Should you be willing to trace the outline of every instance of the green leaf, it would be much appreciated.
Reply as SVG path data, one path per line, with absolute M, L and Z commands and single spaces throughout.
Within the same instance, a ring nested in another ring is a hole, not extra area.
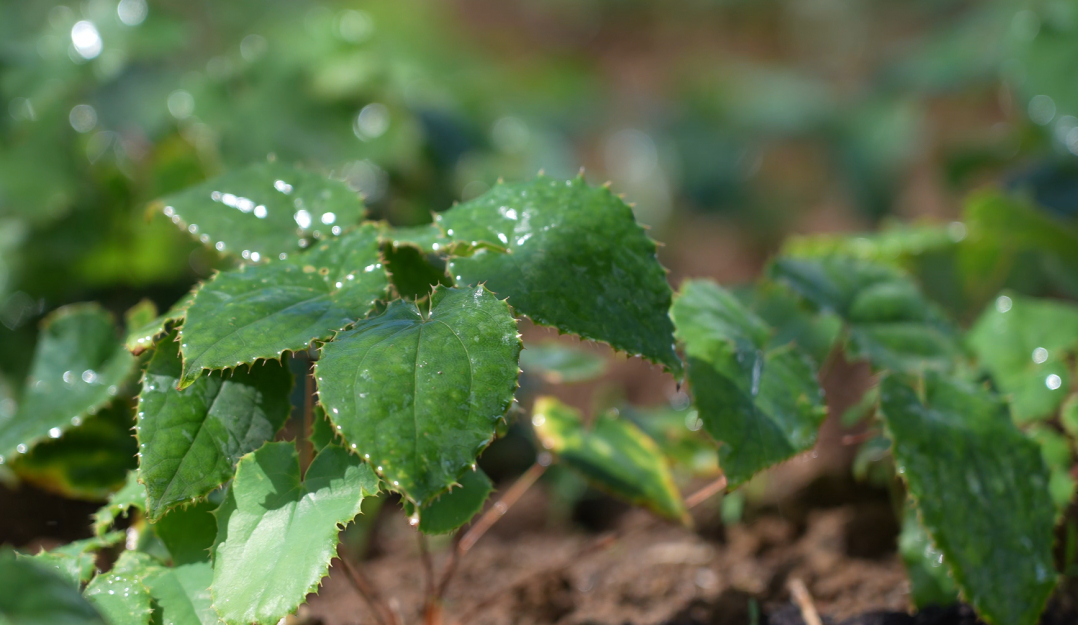
M 159 622 L 164 624 L 173 623 L 180 625 L 216 625 L 221 622 L 213 606 L 210 588 L 213 580 L 213 569 L 209 561 L 204 561 L 172 567 L 153 567 L 142 581 L 150 592 L 152 598 L 159 610 Z
M 1018 423 L 1051 417 L 1065 400 L 1071 375 L 1070 364 L 1078 350 L 1078 306 L 1057 301 L 1024 297 L 1014 293 L 1005 293 L 987 308 L 967 335 L 967 343 L 996 382 L 1001 392 L 1009 397 L 1013 416 Z
M 78 426 L 68 430 L 57 440 L 48 440 L 37 445 L 27 454 L 15 457 L 12 467 L 21 479 L 45 489 L 74 499 L 103 500 L 124 484 L 128 471 L 136 467 L 137 444 L 131 430 L 135 420 L 128 401 L 115 401 L 95 415 L 89 416 Z
M 1026 434 L 1035 441 L 1040 447 L 1043 458 L 1050 474 L 1049 483 L 1049 491 L 1060 515 L 1065 512 L 1075 493 L 1076 481 L 1071 477 L 1070 472 L 1074 465 L 1074 456 L 1070 439 L 1045 424 L 1033 424 L 1026 430 Z
M 142 582 L 146 567 L 151 560 L 149 556 L 135 551 L 124 551 L 110 572 L 99 574 L 89 583 L 84 592 L 84 596 L 105 618 L 110 625 L 145 625 L 149 623 L 152 612 L 150 593 Z
M 395 247 L 408 246 L 414 247 L 429 253 L 445 253 L 451 246 L 460 245 L 451 239 L 434 223 L 408 227 L 399 227 L 387 228 L 383 230 L 382 239 Z
M 262 359 L 280 359 L 285 352 L 305 350 L 314 340 L 323 340 L 367 315 L 377 300 L 385 296 L 388 280 L 380 259 L 376 226 L 366 225 L 356 231 L 320 244 L 304 254 L 263 265 L 251 265 L 218 274 L 199 289 L 180 330 L 184 368 L 181 386 L 189 385 L 207 370 L 230 368 Z
M 445 493 L 422 507 L 419 516 L 419 530 L 426 534 L 444 534 L 454 531 L 470 521 L 482 508 L 493 489 L 493 484 L 487 475 L 480 469 L 465 471 L 459 481 L 459 486 Z
M 816 371 L 810 360 L 792 344 L 770 347 L 772 329 L 745 307 L 729 292 L 708 281 L 692 280 L 684 283 L 671 312 L 688 359 L 689 381 L 703 426 L 719 443 L 719 463 L 732 488 L 742 484 L 759 471 L 811 448 L 816 442 L 817 431 L 826 414 L 822 391 L 816 379 Z
M 833 314 L 819 314 L 808 307 L 805 302 L 784 285 L 764 280 L 750 289 L 733 289 L 732 291 L 744 305 L 775 330 L 768 346 L 778 346 L 793 342 L 804 352 L 814 358 L 817 363 L 823 363 L 828 356 L 842 329 L 842 321 Z
M 214 547 L 213 596 L 215 608 L 226 623 L 271 625 L 297 608 L 327 573 L 330 561 L 335 556 L 339 529 L 358 514 L 363 498 L 378 493 L 378 479 L 369 466 L 340 447 L 330 446 L 318 454 L 301 482 L 298 457 L 293 443 L 270 443 L 240 460 L 235 480 L 218 512 L 218 535 Z
M 135 361 L 120 342 L 111 316 L 96 305 L 81 304 L 61 308 L 46 318 L 35 353 L 29 381 L 17 411 L 7 419 L 0 418 L 0 462 L 16 453 L 25 453 L 42 439 L 59 438 L 63 432 L 112 401 L 120 386 L 133 370 Z
M 96 535 L 101 536 L 112 526 L 120 514 L 126 516 L 128 509 L 133 508 L 145 512 L 147 500 L 146 488 L 138 480 L 138 472 L 133 470 L 128 472 L 124 486 L 110 496 L 106 505 L 93 514 L 93 528 Z
M 916 608 L 920 609 L 930 606 L 947 606 L 957 603 L 959 599 L 957 588 L 948 571 L 948 567 L 943 565 L 944 556 L 934 545 L 922 526 L 914 502 L 907 501 L 902 528 L 898 541 L 899 553 L 905 566 L 910 584 L 910 598 Z
M 170 219 L 209 247 L 256 262 L 301 251 L 306 244 L 359 223 L 365 213 L 359 195 L 342 182 L 329 179 L 319 174 L 296 169 L 277 162 L 270 162 L 245 167 L 162 199 L 156 203 Z
M 943 227 L 936 225 L 912 225 L 892 222 L 879 232 L 829 235 L 793 236 L 784 243 L 782 250 L 783 256 L 810 257 L 823 257 L 839 255 L 875 262 L 901 266 L 911 257 L 952 248 L 965 236 L 965 228 L 961 223 L 951 227 Z
M 429 296 L 435 285 L 452 286 L 452 281 L 446 273 L 445 262 L 436 257 L 430 257 L 418 248 L 408 245 L 386 245 L 383 249 L 387 270 L 391 277 L 391 281 L 399 296 L 414 300 Z
M 631 208 L 606 188 L 590 188 L 581 177 L 567 182 L 543 177 L 519 184 L 499 184 L 484 195 L 437 215 L 436 222 L 454 240 L 506 246 L 508 254 L 478 248 L 469 256 L 450 258 L 449 271 L 458 284 L 483 284 L 502 297 L 507 297 L 515 310 L 538 323 L 590 339 L 607 342 L 615 348 L 661 364 L 678 377 L 683 369 L 674 347 L 673 330 L 668 314 L 672 295 L 665 272 L 656 257 L 656 245 L 635 221 Z
M 154 532 L 160 539 L 167 549 L 175 566 L 209 561 L 211 549 L 217 535 L 217 524 L 213 512 L 218 508 L 216 504 L 204 501 L 188 506 L 171 510 L 151 526 Z
M 112 546 L 124 540 L 124 532 L 113 532 L 107 535 L 72 542 L 49 551 L 42 550 L 35 555 L 15 554 L 20 559 L 27 559 L 52 570 L 70 583 L 73 588 L 79 589 L 83 583 L 90 581 L 96 571 L 96 552 L 102 548 Z
M 876 367 L 910 372 L 928 369 L 950 370 L 960 355 L 954 328 L 936 306 L 927 301 L 909 278 L 894 268 L 842 256 L 833 256 L 817 259 L 778 258 L 769 269 L 773 278 L 785 284 L 822 311 L 835 313 L 847 323 L 849 330 L 847 349 L 853 358 L 869 360 Z
M 626 407 L 621 409 L 622 416 L 629 419 L 658 444 L 663 453 L 676 467 L 684 470 L 692 475 L 713 478 L 720 473 L 720 469 L 714 443 L 702 433 L 703 423 L 696 408 L 691 406 L 680 408 L 664 406 L 655 408 L 641 409 Z
M 286 366 L 276 361 L 267 361 L 244 370 L 219 371 L 200 378 L 183 390 L 176 390 L 182 368 L 177 341 L 167 338 L 159 342 L 145 372 L 138 408 L 139 478 L 146 486 L 149 499 L 147 511 L 151 520 L 159 518 L 171 507 L 183 502 L 201 498 L 231 478 L 238 458 L 272 439 L 287 419 L 291 410 L 289 394 L 292 387 L 292 377 Z
M 164 314 L 143 323 L 133 323 L 134 319 L 127 319 L 127 334 L 125 342 L 127 349 L 133 353 L 138 354 L 152 346 L 160 336 L 164 334 L 168 323 L 183 318 L 187 309 L 193 301 L 196 291 L 192 290 L 175 304 Z
M 520 365 L 525 372 L 539 375 L 548 381 L 554 383 L 570 383 L 591 380 L 604 374 L 607 368 L 607 360 L 600 355 L 582 348 L 551 341 L 528 346 L 521 352 Z
M 0 551 L 0 602 L 0 623 L 19 625 L 104 625 L 105 622 L 97 612 L 64 577 L 27 559 L 17 559 L 10 551 Z
M 578 411 L 550 397 L 542 397 L 535 401 L 532 422 L 539 440 L 544 448 L 557 455 L 559 460 L 579 472 L 597 487 L 636 505 L 642 505 L 665 517 L 688 523 L 688 514 L 667 464 L 657 444 L 630 421 L 617 418 L 616 414 L 606 414 L 597 418 L 591 429 L 586 429 Z
M 1006 404 L 988 391 L 929 372 L 919 382 L 920 392 L 892 375 L 881 382 L 881 406 L 897 467 L 919 508 L 923 525 L 943 557 L 963 595 L 986 621 L 998 625 L 1033 625 L 1039 616 L 1056 583 L 1052 554 L 1055 509 L 1048 490 L 1049 476 L 1037 445 L 1017 430 L 1008 413 Z
M 319 405 L 314 405 L 312 410 L 310 442 L 316 452 L 320 451 L 329 445 L 335 442 L 336 436 L 333 425 L 329 420 L 323 407 Z
M 402 300 L 393 301 L 384 314 L 364 320 L 323 346 L 315 368 L 321 404 L 346 441 L 373 464 L 390 487 L 421 505 L 453 484 L 494 437 L 496 424 L 509 408 L 517 385 L 520 343 L 509 307 L 483 287 L 463 289 L 439 288 L 432 294 L 430 315 L 424 315 L 416 305 Z

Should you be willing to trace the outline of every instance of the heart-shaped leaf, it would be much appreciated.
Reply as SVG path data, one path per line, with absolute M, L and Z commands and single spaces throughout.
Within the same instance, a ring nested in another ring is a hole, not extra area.
M 590 430 L 586 429 L 578 412 L 553 398 L 544 397 L 537 400 L 533 412 L 532 422 L 541 444 L 559 457 L 560 461 L 576 470 L 597 487 L 634 504 L 646 506 L 660 515 L 687 523 L 688 515 L 668 465 L 657 444 L 630 421 L 609 414 L 598 417 Z
M 656 245 L 635 221 L 631 208 L 604 187 L 588 187 L 582 177 L 565 182 L 544 177 L 518 184 L 499 184 L 485 194 L 436 216 L 436 223 L 454 240 L 475 244 L 480 242 L 508 249 L 508 254 L 480 248 L 468 256 L 451 257 L 448 270 L 458 284 L 482 284 L 510 302 L 514 309 L 537 323 L 612 345 L 617 349 L 649 359 L 679 376 L 682 366 L 674 347 L 673 328 L 668 316 L 672 295 L 665 271 L 656 258 Z
M 214 548 L 213 583 L 213 604 L 222 619 L 230 625 L 272 625 L 295 610 L 318 586 L 335 554 L 339 529 L 359 513 L 363 498 L 378 493 L 378 478 L 367 464 L 341 447 L 331 446 L 318 453 L 301 481 L 298 456 L 292 443 L 269 443 L 239 461 L 235 480 L 217 513 L 218 533 Z
M 1005 403 L 985 389 L 928 372 L 912 386 L 892 374 L 881 382 L 881 407 L 897 467 L 919 509 L 921 521 L 966 598 L 985 621 L 1000 625 L 1030 625 L 1035 624 L 1056 583 L 1053 556 L 1055 509 L 1048 489 L 1049 475 L 1037 444 L 1021 433 L 1012 422 Z
M 285 352 L 306 349 L 314 339 L 328 339 L 335 332 L 366 316 L 377 300 L 385 296 L 388 280 L 379 255 L 378 230 L 374 225 L 365 225 L 356 231 L 322 243 L 304 254 L 263 265 L 254 265 L 218 274 L 199 289 L 180 330 L 184 368 L 180 386 L 186 387 L 205 371 L 228 368 L 262 359 L 280 359 Z
M 759 471 L 809 449 L 815 444 L 818 429 L 826 415 L 822 392 L 816 379 L 816 371 L 809 358 L 793 345 L 770 346 L 774 330 L 746 308 L 730 293 L 709 281 L 693 280 L 684 283 L 671 313 L 688 357 L 688 373 L 695 403 L 707 432 L 719 442 L 719 463 L 732 487 L 742 484 Z
M 148 495 L 148 514 L 151 520 L 159 519 L 171 506 L 201 498 L 231 478 L 239 458 L 273 438 L 290 414 L 291 372 L 279 362 L 267 361 L 249 368 L 227 372 L 219 371 L 200 378 L 183 390 L 176 389 L 182 369 L 178 342 L 167 338 L 159 342 L 147 367 L 139 400 L 136 431 L 139 441 L 139 479 L 146 487 Z
M 96 305 L 79 304 L 59 309 L 45 320 L 36 350 L 29 380 L 17 411 L 5 420 L 0 420 L 0 463 L 15 453 L 26 453 L 38 441 L 49 438 L 60 438 L 63 432 L 111 402 L 134 367 L 135 361 L 118 338 L 111 315 Z
M 496 423 L 507 412 L 517 385 L 520 345 L 515 322 L 507 304 L 482 287 L 464 289 L 438 288 L 432 293 L 430 315 L 424 315 L 416 305 L 398 299 L 382 314 L 362 321 L 323 346 L 316 370 L 320 401 L 334 425 L 352 447 L 370 461 L 391 487 L 421 505 L 454 484 L 494 436 Z
M 189 232 L 207 246 L 257 262 L 299 252 L 308 244 L 321 237 L 336 234 L 360 222 L 365 212 L 359 195 L 342 182 L 329 179 L 319 174 L 301 170 L 276 162 L 267 162 L 240 169 L 158 200 L 156 204 L 172 221 Z

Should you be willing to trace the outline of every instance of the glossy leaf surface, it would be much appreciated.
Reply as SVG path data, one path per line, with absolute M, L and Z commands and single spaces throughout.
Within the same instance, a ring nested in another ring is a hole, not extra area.
M 910 597 L 914 607 L 921 608 L 932 606 L 947 606 L 959 601 L 958 591 L 947 567 L 943 564 L 944 556 L 934 545 L 922 526 L 914 502 L 907 502 L 901 532 L 898 538 L 898 549 L 906 569 L 910 585 Z
M 557 455 L 560 461 L 576 470 L 597 487 L 634 504 L 645 506 L 663 516 L 687 523 L 688 515 L 667 463 L 655 442 L 629 421 L 610 414 L 599 416 L 591 428 L 587 429 L 577 411 L 553 398 L 545 397 L 537 400 L 533 412 L 532 422 L 541 445 Z
M 451 258 L 448 271 L 459 284 L 484 284 L 502 298 L 507 298 L 515 310 L 538 323 L 587 338 L 607 342 L 615 348 L 659 363 L 678 376 L 682 366 L 674 350 L 673 328 L 667 315 L 672 295 L 665 272 L 656 257 L 656 245 L 635 221 L 631 208 L 604 187 L 589 187 L 581 177 L 567 182 L 541 177 L 520 184 L 499 184 L 485 194 L 436 216 L 436 222 L 451 239 L 467 242 L 484 242 L 509 249 L 507 254 L 480 248 L 470 255 Z
M 149 570 L 143 581 L 160 611 L 162 622 L 189 625 L 216 625 L 221 622 L 213 606 L 210 587 L 213 579 L 213 568 L 209 561 L 205 561 L 172 567 L 155 567 Z
M 0 458 L 7 459 L 15 453 L 25 453 L 38 441 L 49 438 L 59 438 L 64 431 L 111 402 L 119 387 L 133 370 L 135 361 L 119 339 L 111 316 L 97 305 L 73 305 L 56 311 L 45 320 L 35 353 L 29 381 L 18 409 L 12 416 L 0 422 Z
M 16 559 L 12 553 L 0 551 L 0 601 L 0 622 L 21 625 L 54 625 L 60 623 L 67 625 L 105 625 L 105 621 L 91 604 L 62 576 L 26 559 Z
M 213 598 L 215 609 L 226 623 L 272 625 L 286 615 L 292 613 L 327 573 L 331 559 L 335 556 L 339 529 L 359 513 L 362 499 L 378 492 L 378 480 L 370 466 L 340 447 L 330 446 L 318 454 L 301 482 L 298 456 L 292 443 L 270 443 L 240 460 L 235 480 L 217 513 L 218 533 L 214 547 Z
M 384 314 L 361 321 L 323 346 L 316 368 L 320 402 L 340 433 L 356 452 L 369 460 L 390 488 L 403 493 L 415 503 L 423 504 L 455 483 L 494 436 L 496 423 L 508 410 L 517 384 L 520 347 L 515 320 L 506 304 L 482 287 L 464 289 L 440 288 L 432 294 L 430 315 L 425 315 L 413 304 L 400 300 L 391 303 Z
M 482 470 L 477 469 L 473 471 L 465 471 L 459 481 L 459 485 L 422 507 L 419 516 L 419 530 L 427 534 L 444 534 L 454 531 L 470 521 L 482 508 L 493 489 L 493 485 L 490 479 Z
M 280 253 L 291 254 L 301 251 L 303 241 L 311 242 L 359 223 L 365 212 L 359 196 L 344 183 L 313 172 L 299 170 L 276 161 L 248 166 L 161 199 L 157 202 L 164 214 L 203 243 L 220 251 L 253 260 L 277 258 Z
M 937 307 L 926 300 L 911 280 L 894 268 L 841 256 L 831 256 L 817 259 L 780 258 L 773 263 L 770 271 L 773 278 L 787 285 L 823 312 L 834 312 L 847 323 L 849 335 L 846 348 L 854 358 L 867 359 L 875 366 L 896 371 L 950 370 L 960 354 L 954 329 Z
M 520 366 L 526 373 L 535 374 L 552 383 L 568 383 L 585 381 L 601 376 L 607 369 L 607 360 L 600 355 L 582 348 L 553 341 L 527 345 L 520 355 Z
M 1019 423 L 1052 416 L 1066 398 L 1071 377 L 1071 363 L 1078 350 L 1078 307 L 1062 302 L 1020 296 L 1014 293 L 1007 293 L 1000 296 L 986 309 L 967 336 L 967 342 L 998 385 L 1000 391 L 1009 398 L 1013 416 Z
M 708 281 L 686 281 L 671 312 L 688 359 L 689 379 L 699 416 L 707 432 L 719 442 L 719 463 L 733 488 L 741 484 L 759 471 L 809 449 L 815 444 L 818 429 L 826 414 L 822 392 L 816 379 L 816 371 L 809 358 L 792 345 L 770 346 L 773 330 L 744 306 L 729 292 Z
M 140 453 L 139 478 L 146 487 L 149 499 L 148 513 L 151 520 L 159 518 L 169 508 L 180 503 L 201 498 L 231 478 L 238 458 L 272 439 L 287 419 L 291 410 L 289 396 L 293 379 L 287 368 L 277 361 L 268 361 L 228 372 L 218 371 L 200 378 L 182 390 L 177 390 L 182 368 L 178 343 L 170 337 L 159 342 L 145 372 L 142 391 L 139 395 L 137 432 Z
M 194 299 L 195 291 L 193 290 L 177 302 L 165 313 L 146 322 L 137 324 L 128 323 L 125 343 L 128 350 L 136 354 L 140 353 L 153 346 L 157 339 L 163 335 L 169 322 L 175 321 L 184 317 L 186 310 Z
M 148 555 L 135 551 L 124 551 L 111 570 L 97 575 L 87 586 L 83 593 L 86 598 L 102 615 L 110 625 L 148 625 L 152 611 L 150 593 L 141 581 L 151 560 Z
M 452 282 L 447 274 L 444 260 L 409 245 L 396 246 L 386 245 L 383 252 L 387 270 L 390 275 L 393 286 L 399 296 L 410 299 L 420 299 L 428 296 L 436 285 L 452 286 Z
M 314 339 L 329 339 L 335 332 L 366 316 L 376 301 L 385 295 L 389 283 L 380 258 L 376 226 L 366 224 L 358 230 L 320 244 L 304 254 L 263 265 L 251 265 L 218 274 L 199 289 L 180 330 L 184 368 L 181 386 L 188 385 L 207 370 L 230 368 L 261 359 L 279 359 L 286 352 L 306 349 Z
M 918 384 L 921 392 L 892 375 L 881 382 L 881 405 L 898 472 L 903 475 L 921 513 L 921 521 L 966 598 L 986 621 L 999 625 L 1030 625 L 1035 623 L 1056 583 L 1052 552 L 1055 509 L 1048 490 L 1049 477 L 1038 446 L 1016 429 L 1003 402 L 983 389 L 929 372 Z

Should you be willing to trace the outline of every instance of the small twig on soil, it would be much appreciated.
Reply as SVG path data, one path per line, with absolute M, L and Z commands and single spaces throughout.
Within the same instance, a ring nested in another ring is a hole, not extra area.
M 702 503 L 725 489 L 727 485 L 727 479 L 725 475 L 720 475 L 717 479 L 706 485 L 692 494 L 685 498 L 684 502 L 687 509 L 691 509 Z
M 381 625 L 400 625 L 400 621 L 382 598 L 376 587 L 364 576 L 350 565 L 346 557 L 338 552 L 338 558 L 354 587 L 367 604 L 377 622 Z
M 789 589 L 794 600 L 800 609 L 802 618 L 806 625 L 822 625 L 821 619 L 816 609 L 812 598 L 804 582 L 799 578 L 793 578 L 788 582 Z
M 530 467 L 505 493 L 494 505 L 487 509 L 462 537 L 457 550 L 461 556 L 469 551 L 472 546 L 503 516 L 538 479 L 545 471 L 547 467 L 537 462 Z

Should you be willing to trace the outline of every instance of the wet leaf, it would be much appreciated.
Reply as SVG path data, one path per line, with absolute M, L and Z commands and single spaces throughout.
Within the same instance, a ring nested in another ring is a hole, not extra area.
M 331 559 L 335 557 L 339 530 L 359 513 L 363 498 L 378 493 L 378 480 L 370 466 L 340 447 L 330 446 L 318 454 L 301 481 L 298 457 L 293 443 L 269 443 L 240 461 L 235 480 L 217 513 L 218 533 L 214 547 L 213 600 L 215 608 L 226 623 L 272 625 L 299 606 L 327 573 Z
M 1055 510 L 1048 490 L 1049 476 L 1038 446 L 1016 429 L 1003 402 L 986 390 L 930 372 L 917 382 L 920 392 L 892 374 L 881 382 L 881 407 L 897 466 L 921 512 L 921 520 L 967 600 L 984 620 L 999 625 L 1033 625 L 1039 616 L 1056 583 L 1052 553 Z
M 727 291 L 708 281 L 695 280 L 684 283 L 671 312 L 688 359 L 689 381 L 703 427 L 719 444 L 719 463 L 732 488 L 742 484 L 759 471 L 809 449 L 815 444 L 818 429 L 826 414 L 822 391 L 816 379 L 816 371 L 808 357 L 791 344 L 773 347 L 769 344 L 774 331 Z
M 153 346 L 157 339 L 165 333 L 167 324 L 172 321 L 184 318 L 186 310 L 194 299 L 195 291 L 193 290 L 176 302 L 166 313 L 141 323 L 135 323 L 136 319 L 128 319 L 126 326 L 127 330 L 126 345 L 127 349 L 133 353 L 138 354 Z
M 0 420 L 0 459 L 10 459 L 14 453 L 25 453 L 42 439 L 59 438 L 63 432 L 111 402 L 122 384 L 134 368 L 135 361 L 119 340 L 111 316 L 97 305 L 81 304 L 58 309 L 45 320 L 35 353 L 29 380 L 17 411 L 5 420 Z
M 954 328 L 935 305 L 927 301 L 909 278 L 895 268 L 841 256 L 832 256 L 816 259 L 778 258 L 769 270 L 773 278 L 787 285 L 823 312 L 835 313 L 846 322 L 848 329 L 847 350 L 853 358 L 869 360 L 875 367 L 910 372 L 929 369 L 950 370 L 960 355 Z
M 106 625 L 104 621 L 93 606 L 63 576 L 27 559 L 18 559 L 9 551 L 0 551 L 0 602 L 0 622 L 16 625 L 50 625 L 62 623 L 66 625 Z
M 174 566 L 209 561 L 211 549 L 215 541 L 217 530 L 217 524 L 213 513 L 217 508 L 217 504 L 206 501 L 202 501 L 189 506 L 172 509 L 150 527 L 167 549 Z
M 146 489 L 138 480 L 138 472 L 133 470 L 128 472 L 124 486 L 109 497 L 108 502 L 93 515 L 93 526 L 95 534 L 99 536 L 105 533 L 113 524 L 119 516 L 126 516 L 129 509 L 134 508 L 145 513 L 147 498 Z
M 323 406 L 316 405 L 312 407 L 311 432 L 309 439 L 315 451 L 320 451 L 330 444 L 334 443 L 335 437 L 333 426 L 326 415 Z
M 459 480 L 460 484 L 422 507 L 419 516 L 419 530 L 427 534 L 445 534 L 454 531 L 469 522 L 482 508 L 493 489 L 493 485 L 490 479 L 482 470 L 477 469 L 473 471 L 465 471 Z
M 1026 434 L 1040 446 L 1042 456 L 1049 471 L 1049 491 L 1060 516 L 1064 513 L 1074 496 L 1076 483 L 1070 472 L 1074 465 L 1074 455 L 1070 440 L 1063 434 L 1044 424 L 1033 424 L 1026 430 Z
M 151 558 L 145 554 L 134 551 L 124 551 L 111 570 L 97 575 L 87 586 L 83 595 L 102 615 L 110 625 L 148 625 L 152 612 L 150 593 L 142 582 L 146 567 L 150 564 Z
M 115 401 L 95 415 L 89 416 L 78 426 L 68 430 L 57 440 L 48 440 L 37 445 L 27 454 L 17 456 L 11 466 L 20 478 L 43 489 L 76 499 L 104 501 L 114 491 L 124 484 L 128 471 L 136 467 L 137 444 L 131 430 L 134 424 L 134 414 L 126 401 Z
M 843 322 L 834 314 L 820 314 L 812 309 L 797 295 L 784 285 L 764 280 L 750 289 L 731 289 L 732 293 L 749 309 L 775 330 L 768 346 L 779 346 L 794 342 L 801 350 L 814 358 L 817 363 L 822 363 L 827 358 L 840 334 Z
M 383 240 L 395 247 L 411 246 L 429 253 L 443 253 L 452 245 L 458 244 L 448 237 L 437 225 L 432 223 L 417 226 L 385 228 L 382 235 Z
M 430 315 L 425 315 L 414 304 L 400 300 L 392 302 L 384 314 L 364 320 L 323 346 L 315 370 L 321 403 L 339 432 L 356 452 L 369 460 L 391 489 L 402 493 L 415 503 L 423 504 L 456 482 L 494 436 L 496 424 L 508 410 L 517 384 L 520 347 L 515 320 L 506 304 L 482 287 L 465 289 L 439 288 L 432 294 Z
M 160 612 L 160 622 L 188 625 L 216 625 L 221 622 L 213 607 L 210 587 L 213 580 L 213 568 L 208 560 L 174 567 L 152 567 L 143 580 Z
M 520 366 L 526 373 L 538 374 L 551 383 L 570 383 L 591 380 L 604 374 L 607 368 L 607 361 L 602 356 L 578 347 L 555 342 L 526 345 L 520 356 Z
M 988 307 L 967 335 L 967 342 L 996 382 L 1001 393 L 1009 397 L 1013 417 L 1019 423 L 1051 417 L 1066 399 L 1071 378 L 1070 364 L 1078 350 L 1078 307 L 1064 302 L 1024 297 L 1014 293 L 1005 293 Z
M 665 272 L 656 257 L 656 245 L 634 219 L 631 208 L 605 188 L 589 187 L 581 177 L 567 182 L 543 177 L 519 184 L 499 184 L 485 194 L 436 216 L 436 222 L 453 240 L 487 243 L 508 248 L 509 254 L 478 248 L 470 255 L 450 258 L 449 272 L 459 284 L 484 284 L 501 297 L 507 297 L 515 310 L 538 323 L 587 338 L 607 342 L 615 348 L 659 363 L 679 377 L 683 367 L 674 350 L 673 328 L 667 314 L 672 296 Z
M 377 300 L 385 296 L 388 280 L 380 259 L 376 226 L 366 225 L 356 231 L 318 245 L 306 253 L 264 265 L 251 265 L 218 274 L 199 289 L 180 331 L 184 369 L 181 385 L 187 386 L 207 370 L 230 368 L 261 359 L 279 359 L 286 352 L 306 349 L 315 340 L 328 339 L 337 331 L 366 316 Z
M 139 478 L 148 491 L 148 515 L 152 521 L 161 517 L 166 510 L 180 503 L 201 498 L 231 478 L 239 458 L 273 438 L 291 413 L 292 374 L 279 362 L 271 361 L 228 372 L 218 371 L 200 378 L 183 390 L 176 390 L 182 367 L 179 355 L 179 344 L 171 337 L 159 342 L 145 372 L 138 406 Z
M 317 173 L 300 170 L 276 162 L 248 166 L 158 200 L 156 205 L 179 226 L 209 247 L 257 262 L 261 259 L 275 259 L 282 253 L 290 255 L 302 251 L 301 241 L 313 242 L 359 223 L 365 212 L 359 195 L 342 182 L 329 179 Z
M 17 558 L 30 560 L 39 565 L 50 569 L 68 581 L 74 589 L 80 589 L 82 584 L 90 581 L 96 571 L 96 552 L 102 548 L 114 545 L 124 540 L 124 532 L 113 532 L 106 535 L 72 542 L 48 551 L 42 550 L 34 555 L 16 554 Z
M 688 523 L 688 515 L 667 463 L 655 442 L 628 420 L 618 418 L 613 414 L 606 414 L 597 418 L 591 429 L 586 429 L 579 412 L 551 397 L 544 397 L 537 400 L 533 410 L 532 422 L 539 440 L 544 448 L 557 455 L 559 460 L 580 473 L 596 487 L 636 505 L 642 505 L 665 517 Z
M 702 431 L 703 423 L 696 408 L 691 406 L 680 408 L 663 406 L 655 408 L 642 409 L 626 407 L 620 409 L 622 417 L 629 419 L 658 444 L 664 455 L 679 469 L 686 471 L 692 475 L 713 478 L 721 472 L 714 444 Z
M 916 506 L 912 501 L 908 501 L 898 542 L 899 553 L 905 566 L 910 584 L 910 597 L 914 606 L 920 609 L 930 606 L 947 606 L 959 602 L 958 592 L 947 568 L 943 563 L 943 554 L 935 547 L 919 521 Z

